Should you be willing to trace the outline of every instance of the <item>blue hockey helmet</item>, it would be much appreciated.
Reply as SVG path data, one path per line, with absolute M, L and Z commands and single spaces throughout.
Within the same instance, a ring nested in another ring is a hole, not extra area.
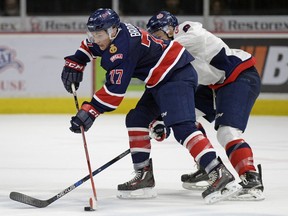
M 146 26 L 149 33 L 153 33 L 159 30 L 162 30 L 167 33 L 165 29 L 166 26 L 171 26 L 175 28 L 178 24 L 178 20 L 177 19 L 174 15 L 167 11 L 161 11 L 156 15 L 152 16 L 149 20 Z
M 93 32 L 102 30 L 106 30 L 110 28 L 111 27 L 119 27 L 120 23 L 120 19 L 118 15 L 114 10 L 107 8 L 102 8 L 98 9 L 90 15 L 89 19 L 88 17 L 87 27 L 90 32 Z

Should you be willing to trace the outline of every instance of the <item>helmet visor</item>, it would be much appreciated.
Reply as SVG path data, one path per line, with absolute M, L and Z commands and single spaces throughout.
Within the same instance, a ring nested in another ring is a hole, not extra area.
M 87 32 L 88 40 L 93 43 L 95 43 L 107 40 L 108 38 L 109 40 L 109 36 L 105 30 L 97 31 L 90 32 L 89 29 Z

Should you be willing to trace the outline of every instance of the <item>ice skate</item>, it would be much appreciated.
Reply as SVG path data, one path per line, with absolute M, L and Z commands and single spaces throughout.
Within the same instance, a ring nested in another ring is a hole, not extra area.
M 196 172 L 189 174 L 184 174 L 181 176 L 182 186 L 184 189 L 193 190 L 205 190 L 209 185 L 208 181 L 209 179 L 208 175 L 204 169 L 200 168 L 200 166 L 197 167 L 199 168 Z
M 208 174 L 209 180 L 208 179 L 209 185 L 206 190 L 202 193 L 202 196 L 207 204 L 212 204 L 219 201 L 227 199 L 231 196 L 238 193 L 242 188 L 241 184 L 236 183 L 234 177 L 223 164 L 221 164 L 215 168 Z
M 264 191 L 264 187 L 262 181 L 262 172 L 261 165 L 258 165 L 258 167 L 259 173 L 253 171 L 249 171 L 240 176 L 241 181 L 240 184 L 243 188 L 238 194 L 233 196 L 228 199 L 230 200 L 234 200 L 239 201 L 237 200 L 244 201 L 257 201 L 264 200 L 265 198 L 263 191 Z
M 149 160 L 149 165 L 141 169 L 134 171 L 136 172 L 136 176 L 128 182 L 121 184 L 118 185 L 118 196 L 116 197 L 123 199 L 134 199 L 153 198 L 157 196 L 157 195 L 154 189 L 155 183 L 155 182 L 153 174 L 152 159 Z

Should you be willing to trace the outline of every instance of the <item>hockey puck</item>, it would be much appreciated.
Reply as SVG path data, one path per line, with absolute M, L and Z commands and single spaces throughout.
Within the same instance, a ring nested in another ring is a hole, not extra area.
M 84 206 L 84 211 L 95 211 L 95 209 L 94 209 L 89 206 L 85 207 Z

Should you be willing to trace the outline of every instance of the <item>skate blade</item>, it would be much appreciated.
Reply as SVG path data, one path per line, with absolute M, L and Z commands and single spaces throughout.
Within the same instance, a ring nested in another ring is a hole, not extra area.
M 144 189 L 140 189 L 132 191 L 118 191 L 118 193 L 117 197 L 120 199 L 149 199 L 157 197 L 157 194 L 154 188 L 142 188 Z
M 225 200 L 234 195 L 239 193 L 242 189 L 242 186 L 234 181 L 233 181 L 229 183 L 228 183 L 222 191 L 217 191 L 209 195 L 204 198 L 206 204 L 213 204 L 220 201 Z
M 193 183 L 183 182 L 182 186 L 184 189 L 191 190 L 203 190 L 207 189 L 207 188 L 209 185 L 207 181 L 201 181 L 199 182 Z
M 233 201 L 261 201 L 265 199 L 264 192 L 258 189 L 251 189 L 249 190 L 243 190 L 239 192 L 239 193 L 232 196 L 228 198 L 228 200 Z

